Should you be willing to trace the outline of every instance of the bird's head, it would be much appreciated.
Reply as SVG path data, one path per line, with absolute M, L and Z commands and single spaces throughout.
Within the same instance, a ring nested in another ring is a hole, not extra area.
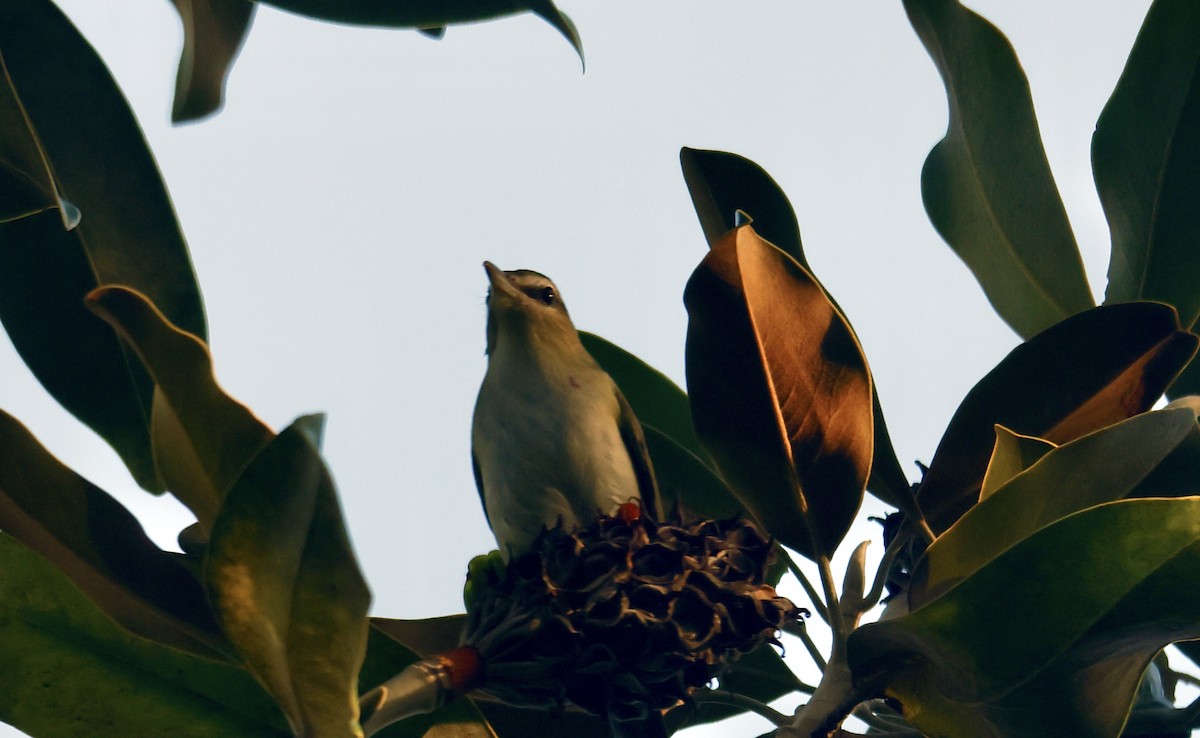
M 548 277 L 532 270 L 504 271 L 485 260 L 484 265 L 490 284 L 487 300 L 488 310 L 487 333 L 487 354 L 492 356 L 500 343 L 509 342 L 541 347 L 570 346 L 578 345 L 578 337 L 558 289 Z

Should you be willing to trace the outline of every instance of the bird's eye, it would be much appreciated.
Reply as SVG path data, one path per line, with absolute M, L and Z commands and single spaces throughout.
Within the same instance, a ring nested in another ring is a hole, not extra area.
M 538 296 L 543 303 L 547 305 L 552 305 L 556 298 L 556 294 L 553 288 L 549 287 L 544 287 L 539 291 Z

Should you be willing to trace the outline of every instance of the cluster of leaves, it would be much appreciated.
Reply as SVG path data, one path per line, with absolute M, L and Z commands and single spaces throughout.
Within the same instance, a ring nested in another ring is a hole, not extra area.
M 1195 323 L 1200 314 L 1200 144 L 1200 9 L 1188 0 L 1155 0 L 1092 144 L 1095 176 L 1113 237 L 1106 304 L 1096 308 L 1040 142 L 1027 82 L 1011 48 L 999 31 L 954 0 L 903 0 L 910 19 L 945 79 L 951 122 L 921 174 L 924 199 L 933 224 L 970 267 L 1000 315 L 1026 340 L 973 388 L 955 413 L 920 484 L 910 486 L 895 457 L 864 354 L 849 321 L 808 267 L 791 204 L 761 167 L 729 153 L 683 150 L 683 173 L 710 248 L 688 283 L 687 394 L 635 357 L 592 335 L 583 338 L 639 414 L 662 487 L 691 517 L 721 519 L 744 511 L 775 539 L 818 565 L 821 595 L 794 568 L 834 636 L 826 659 L 796 627 L 824 674 L 815 690 L 802 686 L 769 646 L 751 649 L 720 677 L 739 710 L 797 690 L 813 694 L 792 717 L 756 705 L 782 736 L 828 735 L 852 712 L 882 731 L 911 726 L 930 736 L 1091 736 L 1184 731 L 1195 713 L 1170 709 L 1175 672 L 1158 655 L 1168 644 L 1200 636 L 1200 599 L 1185 582 L 1200 564 L 1200 470 Z M 142 488 L 176 495 L 198 519 L 180 538 L 185 554 L 163 552 L 113 498 L 54 459 L 16 420 L 0 412 L 0 572 L 1 719 L 40 736 L 132 734 L 356 736 L 359 694 L 425 655 L 458 646 L 467 624 L 461 615 L 416 623 L 366 618 L 369 594 L 351 551 L 333 486 L 319 454 L 321 420 L 307 416 L 276 435 L 213 380 L 201 298 L 183 240 L 150 153 L 118 89 L 99 59 L 49 0 L 5 0 L 0 14 L 0 318 L 18 351 L 49 393 L 114 447 Z M 176 0 L 187 31 L 174 117 L 189 120 L 212 111 L 255 6 L 247 0 Z M 571 711 L 557 716 L 471 698 L 387 728 L 386 736 L 607 734 L 604 720 Z M 532 10 L 578 42 L 571 24 L 549 3 L 279 1 L 279 6 L 327 19 L 422 28 Z M 860 546 L 839 588 L 830 567 L 867 490 L 904 516 L 869 592 Z M 899 588 L 881 621 L 859 625 L 887 579 Z M 688 725 L 732 714 L 692 694 L 701 703 Z M 790 561 L 779 547 L 772 584 Z M 686 645 L 691 658 L 710 646 L 703 638 Z M 1179 399 L 1163 410 L 1150 410 L 1164 393 Z M 1129 715 L 1140 683 L 1146 703 Z

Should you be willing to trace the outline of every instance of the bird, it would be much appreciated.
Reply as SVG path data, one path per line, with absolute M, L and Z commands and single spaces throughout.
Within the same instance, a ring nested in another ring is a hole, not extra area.
M 545 527 L 586 525 L 602 514 L 613 516 L 633 502 L 657 519 L 660 512 L 659 494 L 641 425 L 620 389 L 583 346 L 556 285 L 544 275 L 528 269 L 504 271 L 487 261 L 483 263 L 488 279 L 486 346 L 487 366 L 474 409 L 471 436 L 474 476 L 486 517 L 505 559 L 525 552 Z

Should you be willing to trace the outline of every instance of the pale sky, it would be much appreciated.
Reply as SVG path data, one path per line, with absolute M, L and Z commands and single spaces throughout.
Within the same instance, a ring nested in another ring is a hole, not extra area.
M 754 159 L 775 177 L 794 203 L 810 263 L 855 326 L 871 363 L 898 456 L 915 479 L 914 459 L 929 460 L 946 423 L 965 392 L 1018 341 L 992 312 L 974 279 L 930 227 L 919 198 L 919 173 L 925 155 L 946 129 L 946 106 L 940 78 L 896 1 L 562 0 L 584 38 L 587 72 L 558 33 L 533 15 L 450 29 L 440 42 L 406 31 L 338 27 L 262 7 L 230 78 L 225 111 L 199 124 L 171 128 L 169 114 L 181 34 L 174 10 L 165 0 L 57 0 L 103 56 L 139 118 L 174 201 L 204 291 L 217 374 L 224 387 L 277 429 L 314 410 L 328 413 L 325 449 L 378 616 L 419 618 L 459 612 L 466 561 L 495 546 L 479 506 L 469 463 L 470 416 L 484 368 L 485 258 L 506 269 L 533 268 L 555 279 L 577 325 L 624 346 L 683 384 L 684 283 L 707 249 L 677 164 L 680 146 L 729 150 Z M 1097 297 L 1102 299 L 1109 241 L 1089 167 L 1090 136 L 1150 2 L 1144 0 L 990 0 L 968 3 L 1009 35 L 1030 78 L 1045 144 Z M 0 406 L 19 418 L 61 459 L 133 508 L 158 543 L 169 546 L 190 517 L 177 503 L 140 492 L 108 447 L 51 401 L 5 342 L 0 347 Z M 687 736 L 760 735 L 771 726 L 752 717 Z M 879 529 L 869 522 L 852 530 L 842 555 Z M 801 663 L 804 649 L 794 642 L 788 654 Z M 0 738 L 22 734 L 0 725 Z

